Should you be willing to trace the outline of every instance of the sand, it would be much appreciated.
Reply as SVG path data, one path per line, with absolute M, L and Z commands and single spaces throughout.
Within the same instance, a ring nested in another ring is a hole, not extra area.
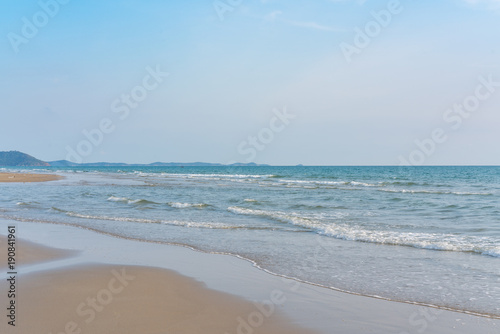
M 77 255 L 58 250 L 60 256 L 44 257 L 42 262 L 21 265 L 17 279 L 19 296 L 16 328 L 7 325 L 7 318 L 0 322 L 0 333 L 48 333 L 218 333 L 222 334 L 311 333 L 311 328 L 322 334 L 394 333 L 399 334 L 467 334 L 471 333 L 498 334 L 500 326 L 499 320 L 445 310 L 345 293 L 276 276 L 256 268 L 249 262 L 233 256 L 200 252 L 184 247 L 123 239 L 68 225 L 0 220 L 0 239 L 4 238 L 9 225 L 18 224 L 18 236 L 32 242 L 30 246 L 23 245 L 19 259 L 27 257 L 23 253 L 30 249 L 30 254 L 40 254 L 38 244 L 51 247 L 78 252 Z M 0 282 L 0 307 L 5 309 L 7 281 L 2 278 Z M 258 301 L 265 304 L 258 306 L 250 301 Z
M 15 246 L 16 250 L 16 261 L 18 265 L 25 265 L 61 259 L 76 255 L 78 252 L 70 250 L 56 249 L 43 246 L 24 240 L 17 240 Z M 0 236 L 0 270 L 4 271 L 7 266 L 7 262 L 3 259 L 7 259 L 7 238 Z
M 15 328 L 7 324 L 7 320 L 1 320 L 0 325 L 0 333 L 50 333 L 54 334 L 67 333 L 118 333 L 123 334 L 142 333 L 189 333 L 217 334 L 247 333 L 305 334 L 314 332 L 291 325 L 291 320 L 279 314 L 274 305 L 256 304 L 234 296 L 206 288 L 202 283 L 169 270 L 149 267 L 93 264 L 87 264 L 37 272 L 17 277 L 17 315 Z M 35 260 L 34 254 L 41 254 L 38 260 L 43 261 L 60 252 L 59 257 L 67 257 L 68 253 L 54 249 L 50 250 L 33 243 L 23 242 L 19 250 L 20 254 L 19 261 L 26 263 L 26 259 Z M 0 285 L 0 295 L 7 296 L 7 283 L 3 279 Z M 277 306 L 282 296 L 276 295 Z
M 61 176 L 49 174 L 37 174 L 15 173 L 0 173 L 0 182 L 42 182 L 58 180 L 64 178 Z

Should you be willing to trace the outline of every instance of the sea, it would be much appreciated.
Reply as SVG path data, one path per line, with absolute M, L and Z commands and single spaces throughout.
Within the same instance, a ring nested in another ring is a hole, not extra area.
M 121 237 L 188 246 L 206 252 L 231 254 L 249 260 L 265 271 L 336 290 L 385 299 L 426 305 L 500 318 L 500 167 L 427 166 L 423 167 L 320 167 L 306 166 L 283 167 L 64 167 L 0 168 L 4 172 L 24 172 L 55 173 L 65 176 L 63 180 L 41 183 L 0 183 L 0 218 L 16 220 L 21 238 L 23 221 L 71 225 Z

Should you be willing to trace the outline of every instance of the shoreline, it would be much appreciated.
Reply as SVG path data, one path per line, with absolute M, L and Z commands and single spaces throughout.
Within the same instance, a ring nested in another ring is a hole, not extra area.
M 371 327 L 379 328 L 381 332 L 410 332 L 413 328 L 407 323 L 411 317 L 421 318 L 418 314 L 424 310 L 433 316 L 433 321 L 427 320 L 429 327 L 435 327 L 435 333 L 446 333 L 445 328 L 454 328 L 453 333 L 467 333 L 476 327 L 469 327 L 471 323 L 479 323 L 486 327 L 496 328 L 496 319 L 412 304 L 392 301 L 343 292 L 277 276 L 258 268 L 254 264 L 239 257 L 195 251 L 191 248 L 126 239 L 68 225 L 58 224 L 15 222 L 20 228 L 19 236 L 34 242 L 45 243 L 41 240 L 57 231 L 57 235 L 65 235 L 66 242 L 58 239 L 54 246 L 65 249 L 82 250 L 82 255 L 65 260 L 26 267 L 24 271 L 33 272 L 48 270 L 57 270 L 59 262 L 65 265 L 76 265 L 84 263 L 111 263 L 132 266 L 137 265 L 170 269 L 180 274 L 202 282 L 209 288 L 250 300 L 269 300 L 269 292 L 279 288 L 286 293 L 288 301 L 283 307 L 284 314 L 304 327 L 318 330 L 322 333 L 329 333 L 328 328 L 342 324 L 343 332 L 348 333 L 359 332 L 362 328 L 355 323 L 369 323 Z M 99 240 L 101 245 L 97 251 L 88 248 L 89 240 Z M 130 249 L 122 254 L 112 253 L 103 260 L 103 251 L 121 250 L 125 248 Z M 158 258 L 156 252 L 172 253 L 174 259 Z M 147 262 L 136 258 L 144 258 L 144 254 L 151 257 Z M 72 244 L 76 236 L 81 240 Z M 456 324 L 460 318 L 462 328 Z
M 43 174 L 21 173 L 12 173 L 0 172 L 0 183 L 22 183 L 43 182 L 54 181 L 64 179 L 62 176 L 53 174 Z
M 276 273 L 263 267 L 256 261 L 238 254 L 227 252 L 215 252 L 203 250 L 192 245 L 172 242 L 156 241 L 125 236 L 108 232 L 105 232 L 95 228 L 68 223 L 64 223 L 48 221 L 39 221 L 35 222 L 30 220 L 12 219 L 14 221 L 24 222 L 38 224 L 47 224 L 59 226 L 65 226 L 88 231 L 112 238 L 135 242 L 186 248 L 195 252 L 212 255 L 219 255 L 233 257 L 237 259 L 251 264 L 254 268 L 267 274 L 282 279 L 294 281 L 300 284 L 304 284 L 344 294 L 394 303 L 398 303 L 434 309 L 440 311 L 445 311 L 493 320 L 500 320 L 500 315 L 488 313 L 483 313 L 456 308 L 454 308 L 416 301 L 393 299 L 386 297 L 361 293 L 324 285 Z M 0 221 L 6 219 L 0 217 Z
M 91 263 L 87 264 L 65 265 L 53 270 L 42 270 L 30 273 L 18 280 L 11 277 L 10 283 L 21 295 L 14 299 L 22 315 L 18 318 L 14 312 L 11 324 L 15 324 L 16 329 L 26 333 L 59 331 L 63 328 L 67 332 L 69 327 L 73 332 L 82 331 L 96 333 L 137 333 L 138 327 L 142 333 L 155 333 L 167 330 L 183 334 L 188 328 L 190 333 L 217 333 L 225 331 L 233 332 L 239 326 L 252 329 L 253 319 L 239 321 L 240 314 L 251 314 L 257 308 L 269 313 L 269 317 L 258 319 L 257 327 L 261 333 L 291 334 L 315 333 L 295 325 L 275 310 L 280 301 L 278 297 L 272 305 L 257 305 L 236 297 L 206 288 L 203 283 L 181 275 L 173 271 L 160 268 Z M 20 253 L 18 257 L 20 263 L 25 262 L 21 256 L 26 251 L 32 253 L 45 252 L 50 248 L 18 239 Z M 61 249 L 50 249 L 55 254 L 67 259 L 78 255 Z M 37 259 L 39 265 L 50 260 L 42 256 Z M 0 322 L 0 328 L 6 327 L 1 331 L 7 333 L 10 327 Z M 2 290 L 8 285 L 1 281 L 0 286 Z
M 168 270 L 149 267 L 89 264 L 65 267 L 51 271 L 41 271 L 26 275 L 20 283 L 18 289 L 23 292 L 17 301 L 25 317 L 17 320 L 16 329 L 26 332 L 50 332 L 61 329 L 97 333 L 155 333 L 167 330 L 179 333 L 217 333 L 225 331 L 233 332 L 239 326 L 251 328 L 248 320 L 239 323 L 240 314 L 247 314 L 253 312 L 253 304 L 236 297 L 207 289 L 201 283 Z M 289 333 L 298 334 L 314 332 L 291 325 L 289 320 L 278 314 L 274 314 L 267 319 L 258 319 L 257 326 L 262 333 L 271 333 L 282 334 Z M 270 309 L 267 305 L 262 305 L 263 309 Z M 36 304 L 31 302 L 36 299 Z

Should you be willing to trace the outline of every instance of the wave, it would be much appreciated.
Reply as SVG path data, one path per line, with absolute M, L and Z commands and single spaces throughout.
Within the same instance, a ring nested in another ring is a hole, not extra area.
M 189 208 L 193 207 L 200 208 L 207 207 L 210 205 L 203 203 L 189 203 L 173 202 L 169 202 L 168 205 L 174 208 Z
M 114 201 L 118 202 L 122 201 L 126 202 L 129 200 L 126 198 L 111 196 L 106 200 L 110 201 Z
M 323 221 L 308 217 L 301 216 L 295 213 L 286 213 L 278 211 L 270 211 L 250 209 L 232 206 L 228 208 L 228 211 L 242 215 L 259 216 L 278 221 L 282 223 L 288 223 L 308 229 L 312 230 L 321 235 L 338 239 L 362 242 L 419 248 L 433 250 L 463 252 L 471 252 L 496 257 L 500 257 L 500 250 L 499 241 L 494 238 L 488 237 L 464 236 L 451 234 L 435 233 L 409 232 L 404 232 L 385 230 L 375 230 L 357 225 L 335 223 L 330 221 Z
M 327 209 L 329 208 L 326 206 L 320 205 L 300 204 L 294 204 L 290 206 L 290 208 L 295 209 L 316 210 Z M 339 207 L 334 207 L 337 208 Z
M 452 234 L 409 232 L 381 231 L 369 230 L 354 226 L 332 224 L 323 228 L 319 234 L 344 240 L 365 242 L 372 243 L 401 246 L 406 246 L 423 249 L 460 252 L 471 252 L 496 257 L 500 257 L 500 248 L 493 238 L 488 238 L 459 236 Z
M 32 202 L 17 202 L 16 204 L 17 206 L 26 207 L 34 207 L 38 205 L 39 204 L 41 203 L 34 201 Z
M 180 220 L 145 219 L 140 218 L 97 215 L 84 214 L 52 207 L 52 210 L 63 213 L 71 217 L 86 219 L 99 220 L 122 222 L 140 223 L 149 224 L 160 224 L 164 225 L 185 227 L 192 228 L 217 229 L 228 230 L 235 230 L 239 229 L 248 230 L 279 230 L 291 232 L 301 232 L 301 230 L 285 228 L 279 228 L 271 226 L 259 226 L 237 225 L 232 225 L 223 223 L 207 222 L 184 221 Z
M 369 187 L 376 187 L 383 186 L 383 184 L 381 183 L 371 183 L 355 181 L 331 181 L 309 180 L 301 180 L 283 179 L 279 179 L 278 182 L 294 184 L 304 184 L 325 185 L 337 185 L 335 186 L 348 185 L 360 186 Z
M 201 174 L 191 173 L 187 174 L 177 173 L 164 173 L 166 172 L 158 173 L 150 173 L 137 171 L 132 174 L 143 177 L 156 177 L 179 178 L 189 179 L 198 178 L 221 179 L 248 179 L 255 178 L 253 179 L 266 178 L 279 178 L 282 176 L 271 174 Z
M 114 202 L 125 202 L 128 204 L 160 204 L 156 202 L 143 199 L 131 199 L 124 197 L 119 197 L 111 196 L 106 200 Z
M 261 210 L 243 208 L 234 206 L 226 209 L 231 212 L 236 214 L 256 216 L 261 216 L 267 218 L 284 223 L 291 223 L 291 224 L 305 227 L 307 224 L 311 225 L 315 225 L 315 221 L 309 218 L 301 217 L 294 214 L 288 214 L 281 212 L 276 212 Z M 318 223 L 318 225 L 322 223 Z
M 494 194 L 490 193 L 467 192 L 440 191 L 430 190 L 421 190 L 399 189 L 401 190 L 395 189 L 377 189 L 380 191 L 395 193 L 412 193 L 433 194 L 452 195 L 473 196 L 491 196 Z
M 184 221 L 176 220 L 147 219 L 127 217 L 106 216 L 102 215 L 96 215 L 84 214 L 52 207 L 53 210 L 64 213 L 68 216 L 78 218 L 89 219 L 102 220 L 124 222 L 159 224 L 197 228 L 220 229 L 236 229 L 247 228 L 243 225 L 230 225 L 221 223 L 203 222 Z
M 416 187 L 431 187 L 436 188 L 451 187 L 450 185 L 440 184 L 419 183 L 410 181 L 405 182 L 401 181 L 391 182 L 386 181 L 374 182 L 348 181 L 336 180 L 338 181 L 322 180 L 306 180 L 288 179 L 280 178 L 276 180 L 272 180 L 277 175 L 261 175 L 255 177 L 268 177 L 271 179 L 265 180 L 255 180 L 244 179 L 247 175 L 241 175 L 243 179 L 232 179 L 233 182 L 256 183 L 261 186 L 270 187 L 303 188 L 301 189 L 316 189 L 321 188 L 328 189 L 351 190 L 361 190 L 364 188 L 372 188 L 372 190 L 395 193 L 414 193 L 446 195 L 473 196 L 491 196 L 495 194 L 488 192 L 449 191 L 429 189 L 419 189 Z M 186 175 L 209 176 L 225 176 L 217 174 L 184 174 Z M 411 188 L 415 187 L 417 189 L 401 189 L 401 187 Z M 174 175 L 185 175 L 183 174 L 171 174 Z M 235 175 L 226 175 L 230 177 Z M 394 188 L 389 188 L 391 186 Z
M 165 173 L 161 173 L 162 176 L 167 176 L 184 177 L 188 178 L 205 177 L 226 178 L 273 178 L 277 177 L 277 175 L 271 174 L 259 175 L 261 174 L 185 174 Z
M 121 197 L 111 196 L 106 200 L 114 202 L 123 202 L 129 204 L 160 204 L 160 203 L 144 199 L 132 199 L 125 197 Z M 202 208 L 211 206 L 205 203 L 192 203 L 172 202 L 168 202 L 167 205 L 174 208 Z
M 382 185 L 389 185 L 406 186 L 416 186 L 420 185 L 420 184 L 416 182 L 406 181 L 395 181 L 391 182 L 382 182 Z
M 160 224 L 162 220 L 144 219 L 139 218 L 119 217 L 103 216 L 91 215 L 83 214 L 71 211 L 67 211 L 58 209 L 60 210 L 59 211 L 63 212 L 67 215 L 72 217 L 88 219 L 104 220 L 117 221 L 129 222 L 146 223 L 153 223 Z
M 378 191 L 397 193 L 433 194 L 442 195 L 475 196 L 490 196 L 495 194 L 488 192 L 448 191 L 437 190 L 433 188 L 451 188 L 451 185 L 441 184 L 432 184 L 425 182 L 417 182 L 404 180 L 398 181 L 366 181 L 344 180 L 299 179 L 285 178 L 281 175 L 269 174 L 203 174 L 151 173 L 136 172 L 137 175 L 144 176 L 151 176 L 176 179 L 213 181 L 211 180 L 245 183 L 255 183 L 261 186 L 268 187 L 282 187 L 291 188 L 314 189 L 322 188 L 327 189 L 354 190 L 359 191 L 368 188 Z
M 68 212 L 68 211 L 55 207 L 51 207 L 50 210 L 62 213 L 64 213 Z
M 449 187 L 450 185 L 434 183 L 424 182 L 404 181 L 383 181 L 385 182 L 380 182 L 382 186 L 387 186 L 391 185 L 396 186 L 403 186 L 407 187 L 418 186 L 439 187 Z
M 413 182 L 385 182 L 371 183 L 355 181 L 329 181 L 307 180 L 294 180 L 282 179 L 277 181 L 288 187 L 293 187 L 310 189 L 314 189 L 319 187 L 349 190 L 360 189 L 365 187 L 376 188 L 373 190 L 395 193 L 416 193 L 429 194 L 450 195 L 473 196 L 491 196 L 495 194 L 486 192 L 448 191 L 441 191 L 429 189 L 409 189 L 387 188 L 387 186 L 404 186 L 408 187 L 417 186 L 431 186 L 428 184 L 420 184 Z M 445 185 L 439 185 L 436 187 L 445 187 Z

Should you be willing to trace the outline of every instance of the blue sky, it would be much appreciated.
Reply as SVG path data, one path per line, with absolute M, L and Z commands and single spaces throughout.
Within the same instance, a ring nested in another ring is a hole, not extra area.
M 486 0 L 405 1 L 295 0 L 189 1 L 114 1 L 23 0 L 1 2 L 0 7 L 0 86 L 2 90 L 0 150 L 20 150 L 44 160 L 79 159 L 84 162 L 105 161 L 147 163 L 157 161 L 255 162 L 282 165 L 294 164 L 319 165 L 395 165 L 404 162 L 412 164 L 500 164 L 500 88 L 493 83 L 500 82 L 500 1 Z M 460 113 L 447 110 L 468 102 L 470 110 Z M 140 99 L 127 106 L 122 98 L 133 93 Z M 368 37 L 368 45 L 355 44 L 360 32 Z M 357 51 L 346 57 L 341 45 L 354 47 Z M 373 13 L 391 14 L 378 22 Z M 156 71 L 162 73 L 158 81 L 150 74 Z M 485 98 L 474 98 L 477 88 Z M 155 88 L 145 90 L 144 81 Z

